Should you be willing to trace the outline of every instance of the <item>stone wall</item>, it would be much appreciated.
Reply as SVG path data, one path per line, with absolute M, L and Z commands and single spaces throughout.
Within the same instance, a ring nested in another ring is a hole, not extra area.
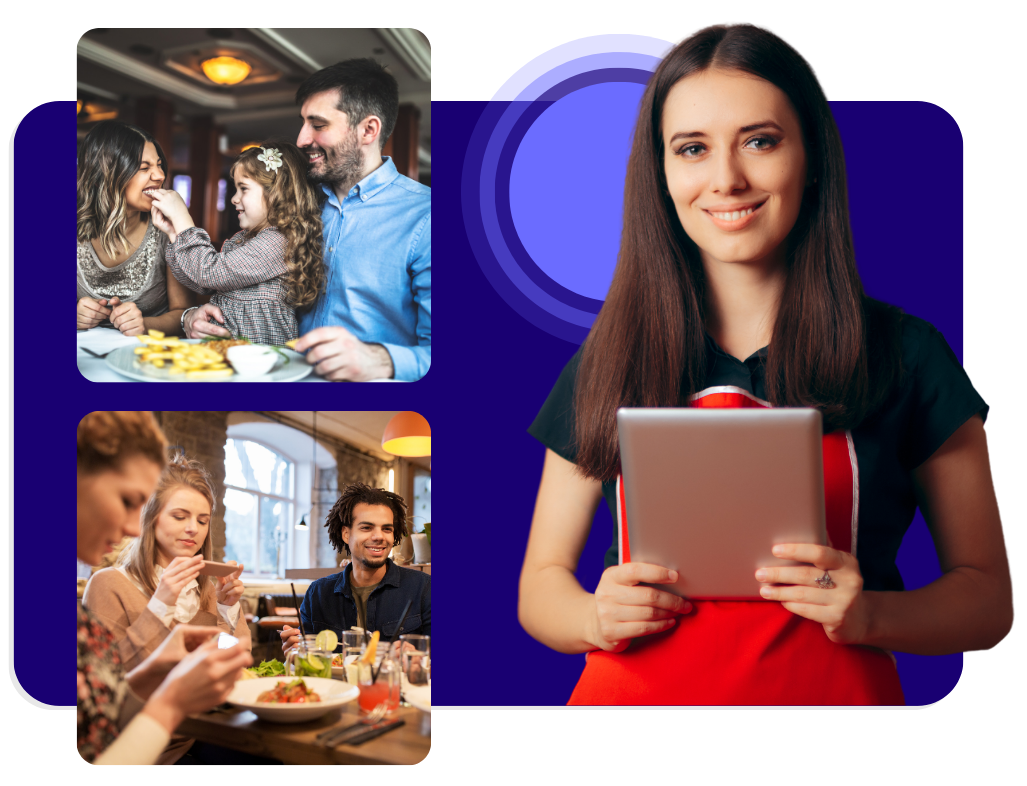
M 200 462 L 207 470 L 213 480 L 216 504 L 212 516 L 212 535 L 213 557 L 214 561 L 223 561 L 226 540 L 224 518 L 225 512 L 224 503 L 225 456 L 224 451 L 227 438 L 227 411 L 194 411 L 186 412 L 165 411 L 154 413 L 161 425 L 171 447 L 181 448 L 186 458 Z

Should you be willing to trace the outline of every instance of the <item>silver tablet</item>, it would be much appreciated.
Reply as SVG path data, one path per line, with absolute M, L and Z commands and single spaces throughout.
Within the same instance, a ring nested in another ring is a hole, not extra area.
M 656 564 L 679 571 L 679 582 L 661 588 L 694 599 L 759 599 L 760 583 L 753 577 L 757 567 L 798 564 L 771 556 L 771 546 L 780 543 L 826 543 L 821 412 L 811 409 L 621 408 L 617 413 L 627 527 L 631 561 Z

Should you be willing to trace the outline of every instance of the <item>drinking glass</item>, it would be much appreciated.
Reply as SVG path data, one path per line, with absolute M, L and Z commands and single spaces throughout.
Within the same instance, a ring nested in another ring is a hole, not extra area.
M 339 636 L 341 647 L 341 653 L 345 670 L 345 679 L 352 684 L 358 684 L 358 678 L 356 668 L 356 661 L 364 652 L 366 645 L 361 634 L 355 631 L 342 631 Z
M 409 685 L 425 685 L 430 684 L 430 636 L 418 634 L 402 634 L 399 638 L 399 656 L 401 660 L 403 674 Z
M 305 677 L 322 677 L 331 678 L 331 667 L 332 653 L 319 649 L 316 644 L 316 636 L 308 634 L 294 647 L 286 654 L 285 671 L 286 676 Z
M 359 670 L 359 687 L 360 693 L 358 702 L 362 714 L 369 714 L 379 705 L 384 703 L 387 709 L 386 717 L 392 717 L 398 708 L 400 699 L 400 667 L 391 657 L 385 656 L 382 661 L 376 679 L 372 669 L 368 666 L 362 666 Z

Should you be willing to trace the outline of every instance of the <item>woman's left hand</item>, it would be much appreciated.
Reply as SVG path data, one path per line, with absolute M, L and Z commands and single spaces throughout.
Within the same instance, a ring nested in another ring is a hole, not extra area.
M 857 644 L 865 637 L 869 623 L 867 605 L 862 591 L 863 583 L 857 559 L 848 553 L 815 544 L 780 544 L 771 549 L 775 557 L 807 563 L 801 566 L 765 567 L 756 571 L 756 579 L 765 585 L 759 590 L 763 598 L 780 601 L 788 611 L 822 624 L 829 640 L 844 644 Z M 821 589 L 816 580 L 822 578 L 828 571 L 833 587 Z
M 224 606 L 232 606 L 238 603 L 244 592 L 244 587 L 243 583 L 239 578 L 242 572 L 244 566 L 232 560 L 225 563 L 231 565 L 238 565 L 238 569 L 227 576 L 218 578 L 216 594 L 218 603 Z
M 136 336 L 145 332 L 144 319 L 139 307 L 133 302 L 123 303 L 116 298 L 112 298 L 107 305 L 113 308 L 109 320 L 124 336 Z

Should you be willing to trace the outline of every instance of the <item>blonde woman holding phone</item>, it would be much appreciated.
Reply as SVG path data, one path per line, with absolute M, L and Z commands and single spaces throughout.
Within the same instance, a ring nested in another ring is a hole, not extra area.
M 204 560 L 210 560 L 212 550 L 210 521 L 214 500 L 211 478 L 200 464 L 179 458 L 166 467 L 154 492 L 142 511 L 141 534 L 121 555 L 118 566 L 98 571 L 89 579 L 82 602 L 118 639 L 124 665 L 130 669 L 147 658 L 180 624 L 211 627 L 235 636 L 240 646 L 249 651 L 251 636 L 239 603 L 245 587 L 239 578 L 244 566 L 229 576 L 213 579 L 199 574 Z M 193 739 L 175 736 L 158 763 L 174 763 L 193 746 Z
M 218 649 L 216 629 L 178 625 L 139 666 L 126 673 L 115 635 L 85 607 L 78 613 L 78 751 L 86 761 L 97 764 L 151 764 L 157 761 L 176 728 L 187 715 L 204 711 L 225 701 L 242 669 L 253 664 L 247 646 Z M 150 412 L 92 412 L 79 423 L 77 439 L 77 555 L 86 564 L 98 564 L 125 536 L 138 537 L 140 514 L 157 483 L 166 460 L 164 437 Z

